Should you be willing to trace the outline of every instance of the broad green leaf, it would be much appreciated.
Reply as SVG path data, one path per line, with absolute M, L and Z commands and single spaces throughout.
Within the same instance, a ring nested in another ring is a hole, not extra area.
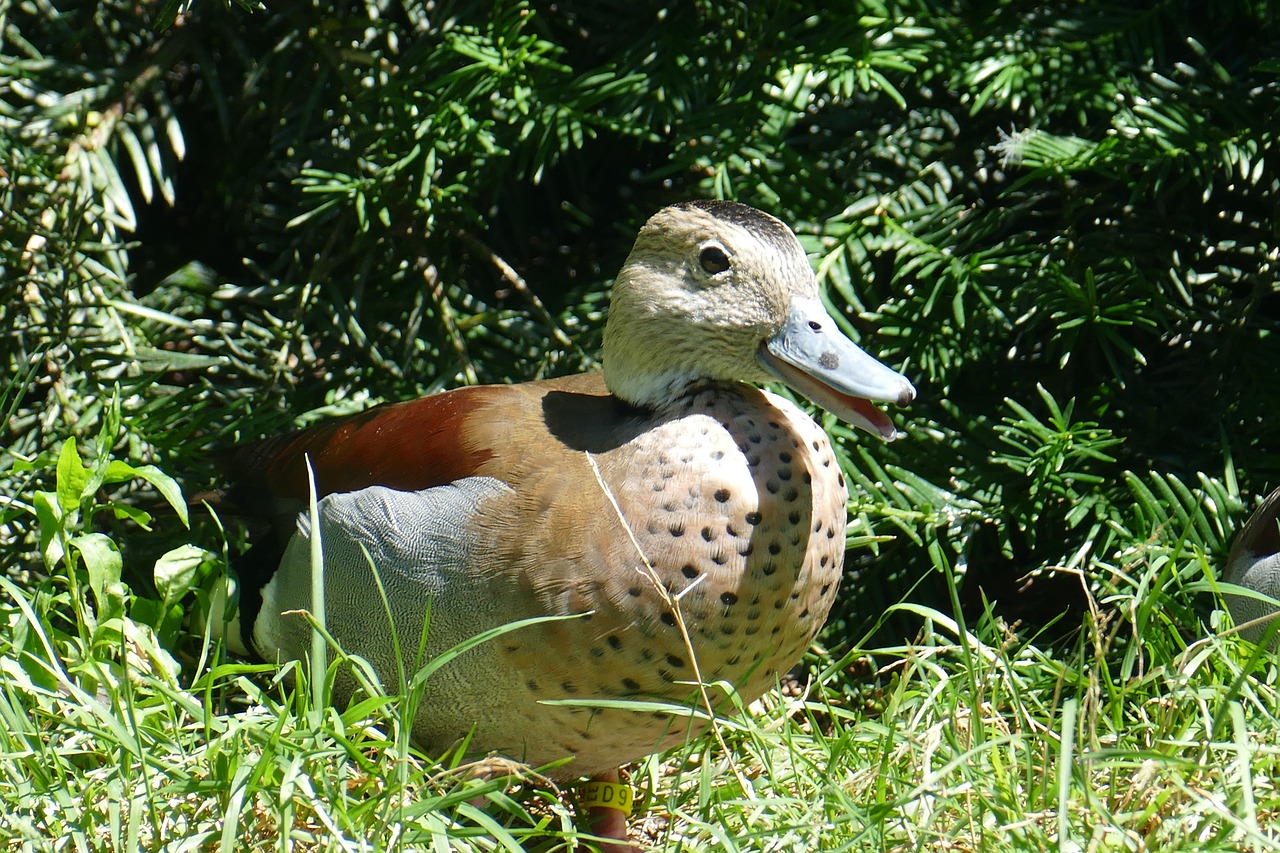
M 69 513 L 78 510 L 84 496 L 84 491 L 90 479 L 90 472 L 86 469 L 78 452 L 74 437 L 69 437 L 62 445 L 57 465 L 57 495 L 58 501 L 64 512 Z
M 198 580 L 199 568 L 204 562 L 212 557 L 211 553 L 194 545 L 186 544 L 170 550 L 157 560 L 154 569 L 154 580 L 166 606 L 178 601 L 194 589 Z
M 156 488 L 174 510 L 185 526 L 190 526 L 188 507 L 179 485 L 176 480 L 154 465 L 145 465 L 135 469 L 135 475 L 149 483 Z
M 116 519 L 127 519 L 145 530 L 150 530 L 153 517 L 151 513 L 142 508 L 113 501 L 106 504 Z
M 121 460 L 112 459 L 108 464 L 103 475 L 103 481 L 107 483 L 120 483 L 142 478 L 156 488 L 174 510 L 185 526 L 189 526 L 189 511 L 179 485 L 173 478 L 154 465 L 134 466 Z
M 33 504 L 39 526 L 40 549 L 46 568 L 50 570 L 64 557 L 62 538 L 65 514 L 56 492 L 38 491 L 34 495 Z
M 89 533 L 72 538 L 69 544 L 80 554 L 87 572 L 90 586 L 94 595 L 100 613 L 111 613 L 119 595 L 118 591 L 123 563 L 119 549 L 115 542 L 103 533 Z

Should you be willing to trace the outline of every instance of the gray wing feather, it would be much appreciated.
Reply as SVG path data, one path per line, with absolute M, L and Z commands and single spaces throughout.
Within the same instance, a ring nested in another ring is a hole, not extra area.
M 492 478 L 474 477 L 416 492 L 401 492 L 383 487 L 327 496 L 319 502 L 325 570 L 326 628 L 348 654 L 361 656 L 372 664 L 386 691 L 394 693 L 416 673 L 416 666 L 497 625 L 494 602 L 502 600 L 504 578 L 485 570 L 487 549 L 470 523 L 483 501 L 513 494 L 506 484 Z M 420 712 L 414 727 L 416 741 L 444 748 L 493 715 L 493 688 L 513 677 L 498 671 L 490 643 L 473 648 L 429 678 L 421 708 L 432 708 L 431 718 Z M 263 591 L 263 608 L 254 629 L 254 641 L 263 656 L 304 660 L 310 647 L 310 628 L 304 617 L 290 611 L 311 610 L 310 517 L 303 512 L 277 574 Z M 336 688 L 339 700 L 347 700 L 356 682 L 340 674 Z M 425 656 L 417 657 L 424 629 L 426 633 Z M 375 568 L 385 594 L 385 603 L 374 574 Z

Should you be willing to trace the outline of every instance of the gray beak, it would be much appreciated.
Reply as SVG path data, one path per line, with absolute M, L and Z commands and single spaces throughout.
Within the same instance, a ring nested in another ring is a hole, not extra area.
M 873 433 L 888 441 L 901 435 L 883 412 L 873 405 L 872 400 L 906 406 L 916 397 L 916 391 L 907 379 L 866 353 L 842 333 L 819 299 L 811 297 L 792 298 L 787 320 L 779 332 L 761 345 L 757 352 L 758 361 L 771 373 L 797 393 L 851 424 Z

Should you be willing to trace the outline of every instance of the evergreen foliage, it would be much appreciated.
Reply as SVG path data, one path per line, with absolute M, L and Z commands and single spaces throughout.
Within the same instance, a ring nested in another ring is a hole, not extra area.
M 331 415 L 464 383 L 517 381 L 591 368 L 598 352 L 609 284 L 642 221 L 662 205 L 696 196 L 726 196 L 768 210 L 797 229 L 835 311 L 867 349 L 917 382 L 919 402 L 894 416 L 909 438 L 884 446 L 829 420 L 853 487 L 848 581 L 815 667 L 851 697 L 863 689 L 845 669 L 864 648 L 896 648 L 942 611 L 1065 671 L 1094 655 L 1118 678 L 1138 678 L 1224 625 L 1212 580 L 1249 505 L 1280 482 L 1280 14 L 1267 2 L 983 3 L 870 0 L 823 12 L 799 3 L 388 3 L 65 3 L 0 1 L 0 361 L 9 378 L 0 393 L 0 572 L 13 599 L 4 649 L 49 651 L 47 668 L 22 675 L 41 691 L 72 683 L 86 696 L 143 658 L 175 678 L 205 671 L 184 613 L 225 562 L 225 540 L 211 523 L 187 531 L 178 480 L 190 494 L 212 483 L 209 449 Z M 1245 709 L 1274 723 L 1275 705 L 1255 696 Z M 1255 653 L 1231 680 L 1234 697 L 1259 661 Z M 1228 714 L 1219 708 L 1206 736 L 1223 737 Z M 20 621 L 48 626 L 48 637 L 17 630 Z

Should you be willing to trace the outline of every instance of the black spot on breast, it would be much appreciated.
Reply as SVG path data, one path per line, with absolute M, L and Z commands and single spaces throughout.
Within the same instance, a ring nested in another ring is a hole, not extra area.
M 825 567 L 828 563 L 829 559 L 828 555 L 823 555 L 820 559 L 819 564 L 821 567 Z
M 669 665 L 675 668 L 681 668 L 685 666 L 684 660 L 678 656 L 670 654 L 666 656 L 666 660 Z
M 526 681 L 526 686 L 529 691 L 533 692 L 537 692 L 539 688 L 538 682 L 534 679 L 531 678 Z
M 715 500 L 721 503 L 726 503 L 730 498 L 730 490 L 722 488 L 714 491 L 714 496 Z
M 797 510 L 792 510 L 788 516 L 789 523 L 792 525 L 799 525 L 801 518 L 801 513 Z
M 799 494 L 798 490 L 793 487 L 789 487 L 782 496 L 785 502 L 793 502 L 798 498 Z
M 615 635 L 611 634 L 607 636 L 606 640 L 610 647 L 615 651 L 620 649 L 622 645 L 621 639 Z
M 808 618 L 810 614 L 810 610 L 807 607 L 798 614 L 798 618 L 802 620 Z
M 779 479 L 785 482 L 790 481 L 793 475 L 792 469 L 788 467 L 783 467 L 777 471 Z
M 674 675 L 668 670 L 664 668 L 659 668 L 657 671 L 662 680 L 669 683 L 675 681 Z
M 712 452 L 711 456 L 712 460 L 718 461 L 724 458 L 724 451 L 720 450 L 717 450 Z
M 631 586 L 627 591 L 630 596 L 635 597 L 640 597 L 642 594 L 642 589 L 636 586 Z
M 731 606 L 738 602 L 738 596 L 732 592 L 723 592 L 720 597 L 721 602 L 726 606 Z
M 682 537 L 686 531 L 682 524 L 673 524 L 668 527 L 669 534 L 674 537 Z
M 812 477 L 810 473 L 806 471 L 803 475 L 802 479 L 805 485 L 812 485 Z
M 841 472 L 838 476 L 838 483 L 841 488 L 845 487 L 845 480 L 844 476 Z
M 811 444 L 813 450 L 817 451 L 821 451 L 821 446 L 819 441 L 815 439 Z
M 766 489 L 771 494 L 777 494 L 781 487 L 779 482 L 775 480 L 770 480 L 766 482 Z
M 604 657 L 605 653 L 602 647 L 597 646 L 593 646 L 590 650 L 591 655 L 595 658 L 599 659 Z
M 753 552 L 754 546 L 750 541 L 746 545 L 738 549 L 738 554 L 743 557 L 749 557 Z
M 691 579 L 696 578 L 699 574 L 699 570 L 692 565 L 688 564 L 682 567 L 682 573 L 686 578 Z
M 768 562 L 760 569 L 765 576 L 770 576 L 777 572 L 777 565 L 772 562 Z
M 567 694 L 573 695 L 578 692 L 573 682 L 567 680 L 561 682 L 560 686 L 563 692 Z
M 759 524 L 762 519 L 762 513 L 755 511 L 746 513 L 745 520 L 748 525 L 754 526 Z
M 726 662 L 727 665 L 731 666 L 735 665 L 739 663 L 741 659 L 741 655 L 734 655 L 733 657 L 729 658 Z
M 660 621 L 673 628 L 676 624 L 676 620 L 673 614 L 669 612 L 663 612 L 660 617 Z
M 779 460 L 785 464 L 788 464 L 792 462 L 793 457 L 790 452 L 783 451 L 779 455 Z
M 780 553 L 782 549 L 782 545 L 775 540 L 769 544 L 768 548 L 770 555 L 776 556 Z
M 822 586 L 820 592 L 820 597 L 825 597 L 830 591 L 833 585 L 829 583 Z
M 712 561 L 717 565 L 724 566 L 728 561 L 728 555 L 721 551 L 716 551 L 711 556 Z
M 704 540 L 708 542 L 712 541 L 715 537 L 710 526 L 706 526 L 701 529 L 701 535 Z
M 835 536 L 835 531 L 834 527 L 827 530 L 827 538 L 832 540 Z
M 640 687 L 639 683 L 633 679 L 626 677 L 621 680 L 622 687 L 629 691 L 638 691 Z

